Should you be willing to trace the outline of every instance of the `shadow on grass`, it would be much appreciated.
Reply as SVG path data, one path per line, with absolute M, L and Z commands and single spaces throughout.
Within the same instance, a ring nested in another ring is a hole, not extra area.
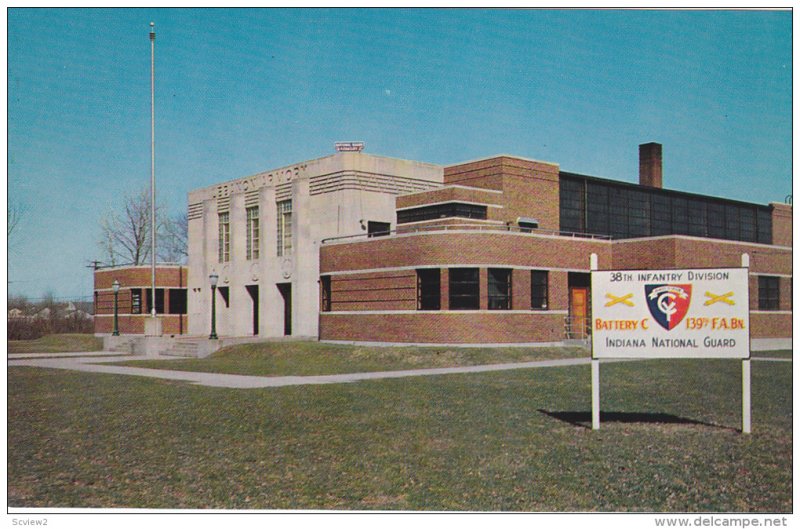
M 642 423 L 696 425 L 704 426 L 732 431 L 738 431 L 737 429 L 720 425 L 677 416 L 671 414 L 663 413 L 623 412 L 600 412 L 600 420 L 601 424 L 610 422 L 623 423 Z M 539 409 L 539 412 L 552 418 L 580 427 L 591 429 L 591 423 L 592 421 L 591 412 L 573 411 L 554 411 Z

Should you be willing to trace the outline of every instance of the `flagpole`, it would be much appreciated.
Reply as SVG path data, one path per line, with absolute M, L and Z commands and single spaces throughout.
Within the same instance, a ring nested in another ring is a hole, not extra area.
M 152 283 L 151 300 L 151 315 L 154 320 L 156 317 L 156 214 L 155 167 L 155 118 L 154 95 L 154 85 L 155 81 L 154 70 L 154 45 L 155 39 L 154 22 L 150 22 L 150 28 L 151 56 L 151 241 L 152 245 L 151 250 L 151 277 Z

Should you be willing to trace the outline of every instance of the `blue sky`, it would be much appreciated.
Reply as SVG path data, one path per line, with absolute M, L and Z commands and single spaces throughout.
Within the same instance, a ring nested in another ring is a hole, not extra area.
M 791 12 L 428 10 L 308 10 L 16 9 L 8 10 L 8 200 L 28 209 L 8 254 L 9 292 L 38 297 L 48 290 L 60 297 L 92 296 L 92 277 L 86 263 L 100 257 L 98 220 L 105 211 L 120 203 L 122 195 L 150 185 L 150 66 L 149 21 L 156 21 L 156 158 L 159 201 L 173 213 L 185 209 L 188 190 L 332 153 L 335 140 L 365 140 L 368 153 L 445 164 L 505 153 L 559 163 L 563 170 L 628 181 L 638 179 L 638 144 L 656 140 L 664 145 L 664 187 L 761 203 L 784 200 L 792 185 Z

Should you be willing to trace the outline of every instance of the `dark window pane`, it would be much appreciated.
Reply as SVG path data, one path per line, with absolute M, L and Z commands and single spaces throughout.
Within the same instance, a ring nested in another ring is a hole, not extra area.
M 368 221 L 368 237 L 385 236 L 390 234 L 390 223 L 373 221 Z
M 156 289 L 156 314 L 164 314 L 164 289 Z M 152 289 L 145 289 L 146 299 L 147 313 L 150 314 L 152 310 Z
M 397 212 L 397 219 L 398 224 L 431 220 L 442 218 L 451 218 L 455 217 L 460 218 L 483 219 L 487 219 L 487 206 L 458 203 L 454 202 L 452 203 L 440 204 L 403 210 Z
M 757 223 L 757 242 L 765 244 L 772 244 L 772 218 L 771 211 L 767 208 L 759 208 L 756 215 Z
M 187 289 L 169 289 L 169 314 L 187 314 Z
M 440 310 L 440 299 L 441 294 L 440 283 L 440 269 L 419 269 L 417 272 L 417 306 L 418 310 Z
M 758 276 L 759 285 L 758 290 L 759 310 L 779 310 L 779 278 L 770 276 Z
M 488 308 L 491 310 L 511 310 L 512 281 L 512 270 L 508 269 L 494 269 L 490 268 L 488 271 Z
M 756 242 L 756 233 L 755 210 L 749 207 L 743 207 L 739 209 L 739 240 L 750 242 Z
M 531 273 L 531 303 L 532 309 L 547 309 L 548 287 L 548 271 L 533 270 Z
M 327 312 L 331 311 L 331 276 L 321 276 L 321 293 L 322 297 L 321 304 L 321 309 L 323 312 Z
M 455 310 L 476 310 L 480 308 L 479 279 L 479 270 L 476 268 L 454 268 L 449 270 L 449 297 L 450 309 Z

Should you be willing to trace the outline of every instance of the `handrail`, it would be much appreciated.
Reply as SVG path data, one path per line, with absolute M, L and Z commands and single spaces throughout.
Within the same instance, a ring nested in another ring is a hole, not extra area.
M 534 228 L 525 228 L 517 226 L 505 225 L 456 224 L 437 224 L 421 226 L 403 226 L 400 230 L 396 229 L 370 234 L 359 234 L 326 238 L 321 240 L 321 244 L 326 244 L 332 242 L 357 239 L 376 238 L 385 236 L 432 232 L 463 230 L 520 233 L 534 235 L 551 235 L 578 238 L 583 238 L 605 240 L 611 240 L 609 236 L 603 235 Z

